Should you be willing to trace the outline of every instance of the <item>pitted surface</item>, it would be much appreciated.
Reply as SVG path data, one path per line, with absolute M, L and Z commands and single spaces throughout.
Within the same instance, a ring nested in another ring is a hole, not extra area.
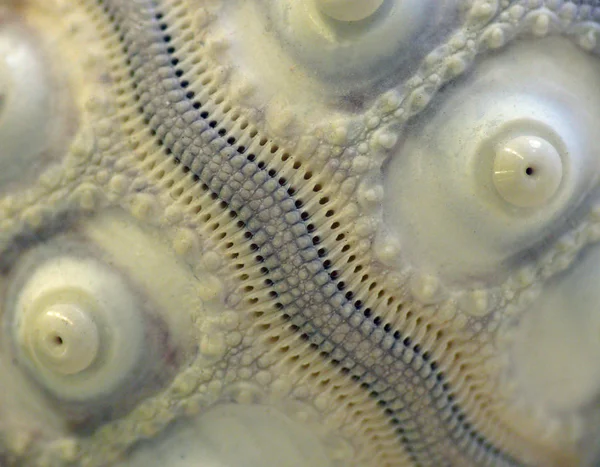
M 436 371 L 436 364 L 419 355 L 419 347 L 410 346 L 410 339 L 405 343 L 402 335 L 375 331 L 378 327 L 372 317 L 366 317 L 342 294 L 343 287 L 329 276 L 320 257 L 327 257 L 327 251 L 313 246 L 314 240 L 306 229 L 310 221 L 306 211 L 296 208 L 297 202 L 289 193 L 289 183 L 275 173 L 269 175 L 269 164 L 260 167 L 248 149 L 226 143 L 227 134 L 220 136 L 209 124 L 211 116 L 202 116 L 202 103 L 198 106 L 177 77 L 172 61 L 177 55 L 177 49 L 169 46 L 169 36 L 162 33 L 162 11 L 151 7 L 137 15 L 130 11 L 121 20 L 135 81 L 139 107 L 153 131 L 169 153 L 189 168 L 239 216 L 252 236 L 252 248 L 268 270 L 267 275 L 279 300 L 275 304 L 306 337 L 349 369 L 352 375 L 369 382 L 366 386 L 379 388 L 371 393 L 387 406 L 400 408 L 390 410 L 393 422 L 408 418 L 413 423 L 406 423 L 398 429 L 399 436 L 416 462 L 425 465 L 440 465 L 444 460 L 432 454 L 432 446 L 446 445 L 443 451 L 454 450 L 464 439 L 476 444 L 475 457 L 489 456 L 501 465 L 518 465 L 509 457 L 503 460 L 503 454 L 474 430 L 457 405 L 452 405 L 451 385 L 445 384 L 443 373 Z M 414 409 L 393 386 L 403 380 L 416 381 L 415 394 L 426 394 L 438 387 L 439 397 L 426 397 Z M 391 368 L 377 365 L 374 355 L 393 355 L 395 363 Z M 143 34 L 127 39 L 127 21 L 139 26 L 144 23 Z M 341 322 L 349 322 L 346 333 L 334 332 Z M 417 369 L 426 368 L 422 373 L 406 370 L 415 358 Z M 159 110 L 165 104 L 165 95 L 170 105 Z M 210 152 L 202 147 L 210 142 Z M 444 427 L 442 433 L 435 425 Z M 193 130 L 186 134 L 185 127 Z

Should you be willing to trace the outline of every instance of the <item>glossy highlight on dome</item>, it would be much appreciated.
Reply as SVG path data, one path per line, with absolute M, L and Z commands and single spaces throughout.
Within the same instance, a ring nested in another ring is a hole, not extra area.
M 0 0 L 0 466 L 14 467 L 594 467 L 600 464 L 600 198 L 600 1 L 589 0 Z

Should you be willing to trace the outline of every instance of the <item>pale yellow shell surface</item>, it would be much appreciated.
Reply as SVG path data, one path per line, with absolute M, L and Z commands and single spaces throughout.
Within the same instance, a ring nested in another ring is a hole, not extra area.
M 593 467 L 600 460 L 600 143 L 600 1 L 591 0 L 0 0 L 0 467 Z

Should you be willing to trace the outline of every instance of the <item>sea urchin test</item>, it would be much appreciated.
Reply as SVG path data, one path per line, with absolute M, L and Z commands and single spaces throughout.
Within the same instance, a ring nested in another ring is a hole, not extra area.
M 600 145 L 600 2 L 591 0 L 0 0 L 0 466 L 14 467 L 595 467 L 600 463 L 600 292 Z

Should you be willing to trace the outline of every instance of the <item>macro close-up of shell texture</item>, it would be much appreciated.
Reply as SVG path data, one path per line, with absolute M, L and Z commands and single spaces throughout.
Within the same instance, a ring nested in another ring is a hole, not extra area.
M 600 465 L 600 25 L 600 0 L 0 0 L 0 467 L 591 467 Z

